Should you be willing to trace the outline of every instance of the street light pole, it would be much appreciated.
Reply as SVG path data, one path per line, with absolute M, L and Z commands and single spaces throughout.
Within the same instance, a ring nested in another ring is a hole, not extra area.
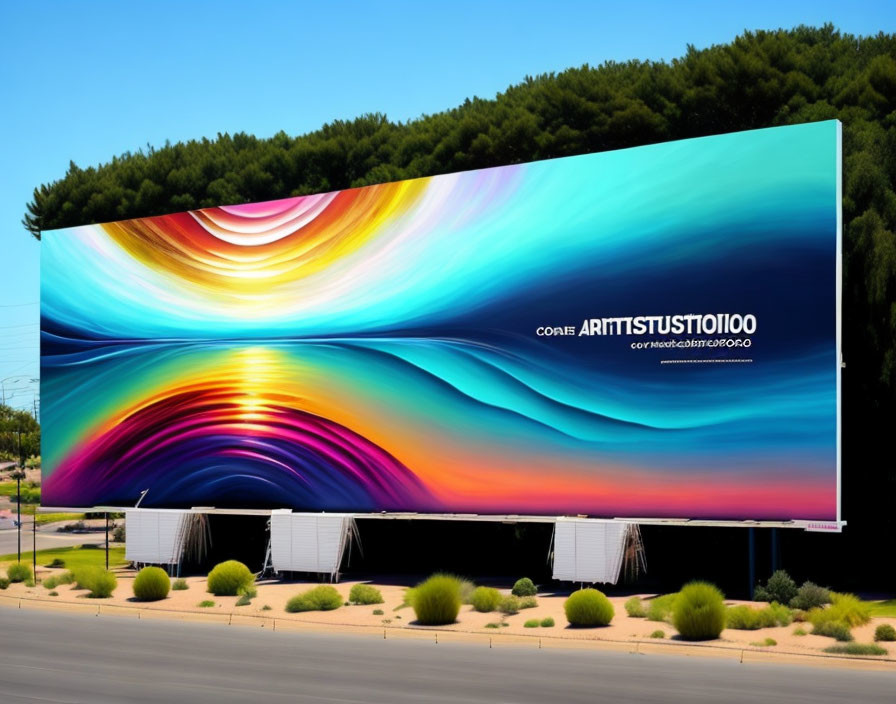
M 18 541 L 17 558 L 17 562 L 21 562 L 21 498 L 20 491 L 21 473 L 17 471 L 16 473 L 17 489 L 17 537 Z

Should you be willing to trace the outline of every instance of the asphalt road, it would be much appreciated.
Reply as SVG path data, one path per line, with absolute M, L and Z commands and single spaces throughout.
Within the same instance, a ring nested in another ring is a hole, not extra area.
M 54 530 L 60 524 L 51 524 L 44 527 L 38 527 L 36 539 L 38 550 L 63 547 L 80 544 L 104 544 L 104 534 L 95 532 L 78 534 L 68 533 L 58 533 Z M 16 553 L 17 549 L 17 530 L 13 529 L 0 530 L 0 555 Z M 22 536 L 22 552 L 30 552 L 32 548 L 32 525 L 30 520 L 23 525 Z
M 489 648 L 479 644 L 436 643 L 405 639 L 383 640 L 377 637 L 280 632 L 214 624 L 127 620 L 112 616 L 92 616 L 0 608 L 0 698 L 6 704 L 21 702 L 87 702 L 91 704 L 133 702 L 365 702 L 397 704 L 407 702 L 524 703 L 671 702 L 740 704 L 746 702 L 815 704 L 853 702 L 893 704 L 896 694 L 896 673 L 753 664 L 714 659 L 555 649 L 525 649 L 508 646 Z

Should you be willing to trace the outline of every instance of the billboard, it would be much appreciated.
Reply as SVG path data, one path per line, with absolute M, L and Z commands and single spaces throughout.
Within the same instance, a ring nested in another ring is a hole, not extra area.
M 131 505 L 148 489 L 143 506 L 283 507 L 313 511 L 466 513 L 839 521 L 839 250 L 840 124 L 831 120 L 403 181 L 269 202 L 210 209 L 46 232 L 42 244 L 43 503 L 57 506 Z

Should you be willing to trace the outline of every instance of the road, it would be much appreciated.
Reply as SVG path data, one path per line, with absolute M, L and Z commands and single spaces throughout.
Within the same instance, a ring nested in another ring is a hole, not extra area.
M 528 649 L 506 646 L 491 649 L 481 644 L 436 643 L 405 639 L 383 640 L 376 637 L 281 632 L 215 624 L 127 620 L 122 618 L 0 608 L 0 691 L 4 704 L 23 702 L 88 702 L 92 704 L 132 702 L 305 702 L 376 703 L 463 702 L 469 704 L 575 702 L 724 704 L 761 703 L 894 703 L 895 673 L 753 664 L 707 658 L 553 649 Z
M 50 524 L 43 527 L 39 526 L 37 533 L 37 546 L 38 550 L 71 546 L 81 544 L 104 544 L 104 533 L 95 532 L 76 534 L 55 532 L 59 524 Z M 13 529 L 0 529 L 0 555 L 16 553 L 17 547 L 17 530 Z M 32 548 L 32 525 L 29 516 L 26 523 L 23 519 L 22 542 L 22 552 L 30 552 Z

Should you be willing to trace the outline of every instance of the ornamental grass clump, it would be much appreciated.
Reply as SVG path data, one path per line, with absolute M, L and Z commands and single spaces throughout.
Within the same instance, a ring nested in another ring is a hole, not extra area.
M 455 622 L 462 603 L 460 580 L 454 576 L 443 574 L 437 574 L 430 577 L 412 590 L 411 597 L 411 605 L 416 615 L 418 622 L 425 625 L 443 625 Z
M 33 574 L 31 566 L 25 563 L 18 562 L 11 565 L 7 568 L 7 576 L 12 583 L 23 582 L 33 579 Z
M 672 621 L 682 638 L 689 640 L 709 640 L 718 638 L 725 625 L 725 612 L 724 597 L 718 588 L 711 584 L 697 581 L 689 583 L 682 589 L 674 603 Z
M 471 601 L 473 608 L 478 612 L 486 613 L 494 611 L 498 607 L 503 597 L 497 589 L 489 587 L 479 587 L 472 593 Z
M 813 626 L 812 634 L 830 637 L 842 642 L 849 642 L 854 640 L 849 626 L 845 622 L 839 621 L 821 621 Z
M 876 627 L 874 635 L 874 640 L 877 642 L 891 642 L 896 641 L 896 630 L 891 624 L 881 624 Z
M 503 598 L 501 600 L 497 607 L 500 612 L 506 615 L 512 615 L 516 614 L 520 611 L 521 607 L 520 599 L 511 595 Z
M 254 576 L 247 566 L 237 560 L 228 560 L 215 566 L 208 575 L 207 582 L 207 591 L 216 596 L 237 596 L 241 587 L 247 587 L 254 582 Z
M 287 602 L 286 611 L 292 613 L 311 611 L 321 611 L 334 610 L 340 607 L 343 603 L 343 599 L 339 593 L 334 587 L 327 585 L 320 585 L 293 597 Z
M 135 578 L 132 586 L 134 595 L 139 600 L 148 602 L 161 600 L 166 598 L 170 590 L 171 583 L 168 575 L 162 568 L 150 566 L 142 568 Z
M 117 578 L 112 572 L 98 567 L 89 566 L 79 569 L 74 575 L 74 580 L 78 589 L 86 589 L 90 592 L 88 596 L 91 598 L 109 598 L 117 586 Z
M 849 643 L 842 645 L 835 645 L 825 648 L 823 652 L 834 654 L 856 655 L 863 656 L 880 656 L 887 655 L 888 651 L 884 648 L 873 643 L 869 644 L 855 643 Z
M 511 591 L 511 595 L 519 597 L 536 596 L 537 592 L 536 587 L 531 579 L 527 577 L 523 577 L 516 581 Z
M 615 613 L 612 605 L 603 593 L 595 589 L 587 588 L 573 592 L 563 605 L 567 620 L 573 627 L 587 627 L 608 626 Z
M 672 611 L 675 601 L 678 597 L 678 593 L 673 593 L 664 595 L 657 596 L 650 600 L 647 607 L 647 620 L 659 622 L 671 622 Z
M 384 602 L 381 592 L 376 588 L 367 584 L 356 584 L 351 588 L 348 599 L 351 603 L 363 605 L 368 605 L 379 604 Z
M 635 596 L 630 598 L 625 602 L 624 607 L 629 617 L 640 618 L 645 618 L 647 615 L 647 611 L 642 601 L 639 597 Z

